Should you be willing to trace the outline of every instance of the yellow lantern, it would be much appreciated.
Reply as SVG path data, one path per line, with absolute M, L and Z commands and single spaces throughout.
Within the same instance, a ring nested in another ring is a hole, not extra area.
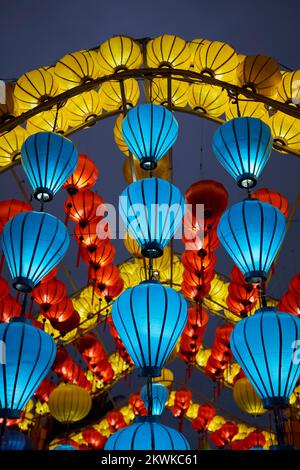
M 137 42 L 130 38 L 125 36 L 116 36 L 109 39 L 100 45 L 98 53 L 98 61 L 101 71 L 106 75 L 128 69 L 136 69 L 140 67 L 142 63 L 142 55 L 140 46 Z
M 49 397 L 48 404 L 51 416 L 61 423 L 70 423 L 79 421 L 86 417 L 91 410 L 92 402 L 91 396 L 86 390 L 75 384 L 67 384 L 61 383 L 57 388 L 53 390 Z
M 249 55 L 240 63 L 237 70 L 238 84 L 246 89 L 249 89 L 264 96 L 273 98 L 276 97 L 278 88 L 281 82 L 281 75 L 279 66 L 276 60 L 270 57 L 262 55 Z
M 208 44 L 210 41 L 206 39 L 193 39 L 193 40 L 189 42 L 190 54 L 190 65 L 192 69 L 194 66 L 194 62 L 195 56 L 197 53 L 200 47 L 205 44 Z
M 224 417 L 217 415 L 212 418 L 213 419 L 209 422 L 208 427 L 208 431 L 213 432 L 214 432 L 221 428 L 224 423 L 225 425 L 225 421 Z
M 81 51 L 75 52 L 66 55 L 57 62 L 54 69 L 55 76 L 58 77 L 61 90 L 65 91 L 74 87 L 90 81 L 97 78 L 101 75 L 99 65 L 97 61 L 97 55 L 94 51 L 83 50 Z
M 74 328 L 62 336 L 61 335 L 60 340 L 66 343 L 68 343 L 74 340 L 77 335 L 78 331 L 78 328 Z
M 89 328 L 94 325 L 98 322 L 98 317 L 97 313 L 100 307 L 96 308 L 96 302 L 92 306 L 89 297 L 81 296 L 76 299 L 72 299 L 74 309 L 76 310 L 80 317 L 80 328 L 85 329 Z
M 29 133 L 32 134 L 39 132 L 55 132 L 60 134 L 64 134 L 68 127 L 68 122 L 65 110 L 60 110 L 57 112 L 54 110 L 49 110 L 38 114 L 27 120 L 26 128 Z
M 290 72 L 286 72 L 282 75 L 282 79 L 280 84 L 278 88 L 278 94 L 277 99 L 288 104 L 293 104 L 298 107 L 300 103 L 300 70 Z
M 157 166 L 153 171 L 153 177 L 164 179 L 168 179 L 169 173 L 169 159 L 166 155 L 158 162 Z M 140 162 L 135 158 L 133 158 L 134 168 L 134 172 L 137 180 L 149 177 L 149 171 L 143 170 L 140 166 Z M 123 167 L 123 174 L 126 181 L 129 185 L 133 182 L 129 156 L 124 160 Z
M 239 116 L 246 117 L 254 117 L 262 120 L 266 122 L 270 118 L 266 108 L 263 103 L 253 101 L 249 101 L 239 100 L 238 103 L 231 101 L 227 104 L 226 109 L 226 119 L 227 121 L 235 118 Z
M 121 408 L 120 407 L 120 411 L 124 418 L 125 422 L 127 425 L 131 424 L 134 419 L 135 419 L 135 415 L 130 405 L 128 405 Z
M 116 120 L 115 123 L 113 130 L 114 138 L 115 142 L 122 153 L 123 153 L 127 156 L 129 156 L 129 151 L 128 147 L 123 138 L 122 133 L 122 124 L 124 117 L 121 113 Z
M 285 145 L 291 148 L 291 149 L 300 150 L 300 121 L 297 119 L 278 111 L 269 119 L 268 124 L 270 126 L 273 137 L 275 143 L 279 145 Z M 286 151 L 277 149 L 275 150 L 280 151 L 283 153 L 287 153 Z
M 211 354 L 211 350 L 209 349 L 200 349 L 196 355 L 196 363 L 201 367 L 205 367 L 209 358 Z
M 48 71 L 42 68 L 40 68 L 23 74 L 16 83 L 14 91 L 14 101 L 17 112 L 22 113 L 27 111 L 33 108 L 52 97 L 57 95 L 61 92 L 58 80 Z
M 10 131 L 1 135 L 0 138 L 0 166 L 6 166 L 20 157 L 21 148 L 23 144 L 28 136 L 28 132 L 21 126 L 17 126 L 17 127 Z
M 170 84 L 171 88 L 170 99 L 172 105 L 178 107 L 186 107 L 188 100 L 188 94 L 190 86 L 189 83 L 181 80 L 171 79 Z M 168 79 L 164 78 L 156 78 L 152 80 L 151 85 L 152 102 L 161 105 L 168 106 L 169 102 L 168 92 Z
M 123 242 L 124 242 L 125 247 L 127 250 L 133 257 L 138 258 L 142 258 L 141 249 L 141 248 L 134 238 L 128 233 L 130 232 L 126 232 Z
M 159 377 L 154 377 L 153 379 L 153 383 L 160 383 L 170 389 L 171 388 L 173 387 L 174 375 L 172 371 L 168 369 L 164 368 L 163 368 Z
M 92 90 L 83 93 L 74 97 L 69 99 L 66 104 L 66 115 L 68 122 L 71 127 L 75 127 L 83 123 L 87 123 L 92 119 L 100 115 L 102 110 L 102 106 L 100 100 L 99 95 L 96 91 Z
M 196 418 L 198 414 L 199 404 L 191 403 L 186 413 L 187 418 L 191 419 L 195 419 Z
M 295 396 L 295 400 L 294 404 L 293 404 L 296 409 L 299 409 L 300 407 L 300 387 L 299 385 L 295 387 L 293 394 Z
M 123 109 L 123 103 L 120 82 L 114 81 L 104 82 L 100 89 L 99 94 L 101 104 L 105 110 L 110 111 L 119 110 Z M 139 99 L 140 95 L 140 91 L 137 80 L 133 79 L 128 79 L 123 81 L 124 87 L 124 92 L 126 103 L 127 108 L 134 107 L 137 103 Z
M 228 284 L 223 281 L 216 273 L 211 283 L 211 288 L 209 294 L 209 295 L 212 299 L 217 301 L 219 302 L 224 301 L 227 296 L 228 292 Z
M 89 303 L 89 313 L 97 313 L 101 307 L 102 303 L 101 304 L 101 299 L 96 293 L 93 288 L 93 286 L 88 286 L 81 291 L 80 295 L 80 299 L 86 299 Z
M 124 282 L 124 289 L 137 285 L 140 281 L 139 282 L 139 277 L 136 272 L 137 268 L 139 269 L 139 265 L 138 268 L 135 263 L 130 262 L 126 262 L 119 266 L 119 271 L 120 275 Z
M 190 48 L 189 43 L 177 36 L 164 34 L 149 41 L 146 48 L 147 60 L 147 65 L 152 68 L 163 67 L 167 67 L 188 70 L 190 66 L 191 49 Z
M 120 353 L 114 352 L 116 353 L 112 353 L 109 357 L 108 360 L 116 376 L 120 375 L 121 373 L 126 371 L 129 367 L 128 363 L 118 354 Z
M 190 85 L 189 94 L 189 104 L 193 110 L 202 112 L 209 115 L 217 117 L 221 116 L 225 111 L 228 103 L 228 99 L 227 95 L 225 91 L 218 87 L 202 83 L 198 83 Z
M 267 411 L 264 409 L 262 401 L 249 380 L 246 378 L 241 378 L 235 383 L 233 391 L 233 396 L 236 403 L 239 408 L 249 414 L 255 416 L 263 415 Z
M 227 383 L 232 384 L 233 384 L 235 378 L 239 373 L 241 368 L 240 367 L 237 363 L 234 363 L 232 364 L 224 370 L 224 379 Z
M 195 55 L 194 64 L 195 71 L 199 72 L 199 73 L 213 77 L 217 79 L 231 83 L 236 83 L 236 71 L 238 64 L 238 57 L 235 51 L 232 47 L 225 43 L 217 41 L 213 41 L 205 44 L 200 47 Z

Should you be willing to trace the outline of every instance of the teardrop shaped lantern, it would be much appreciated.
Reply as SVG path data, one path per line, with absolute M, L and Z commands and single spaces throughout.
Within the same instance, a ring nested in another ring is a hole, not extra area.
M 3 231 L 2 242 L 3 252 L 13 280 L 13 286 L 18 290 L 25 292 L 30 292 L 37 283 L 61 261 L 69 247 L 69 236 L 65 225 L 58 219 L 50 214 L 32 211 L 18 214 L 6 224 Z
M 152 401 L 152 415 L 161 415 L 165 407 L 166 402 L 168 398 L 169 394 L 167 387 L 159 383 L 153 383 L 151 386 L 151 392 L 148 388 L 146 384 L 142 387 L 140 395 L 147 409 L 149 410 L 149 402 Z
M 183 195 L 178 188 L 167 181 L 157 178 L 149 178 L 134 182 L 126 188 L 120 196 L 119 205 L 119 212 L 126 225 L 126 228 L 141 247 L 143 256 L 155 258 L 161 256 L 163 252 L 163 248 L 168 244 L 176 229 L 181 222 L 184 215 L 185 208 Z
M 34 197 L 39 200 L 46 202 L 51 200 L 56 192 L 60 189 L 63 184 L 75 170 L 78 162 L 78 153 L 74 144 L 68 139 L 60 135 L 50 132 L 40 132 L 28 137 L 21 150 L 22 165 L 26 175 L 34 191 Z
M 112 310 L 112 318 L 116 329 L 128 352 L 135 364 L 140 370 L 141 375 L 146 376 L 150 375 L 155 376 L 159 376 L 164 365 L 172 351 L 185 325 L 187 318 L 187 305 L 185 300 L 181 294 L 170 288 L 162 285 L 156 281 L 145 281 L 134 287 L 129 289 L 122 293 L 118 299 L 114 302 Z
M 267 307 L 256 311 L 254 315 L 240 321 L 235 327 L 231 335 L 230 343 L 233 354 L 259 395 L 263 402 L 264 407 L 286 406 L 297 382 L 300 370 L 300 362 L 295 351 L 300 338 L 300 320 L 293 315 L 279 311 L 272 307 Z
M 30 325 L 30 321 L 22 318 L 12 319 L 10 323 L 0 324 L 0 341 L 2 346 L 1 351 L 3 360 L 0 361 L 0 372 L 2 378 L 0 382 L 0 416 L 10 418 L 18 418 L 26 405 L 48 372 L 54 360 L 56 353 L 56 346 L 52 337 L 43 331 Z
M 130 110 L 122 122 L 122 134 L 125 141 L 130 150 L 140 161 L 141 168 L 150 170 L 156 168 L 158 162 L 167 152 L 177 139 L 178 133 L 178 124 L 175 118 L 171 112 L 163 106 L 147 103 L 138 106 Z
M 222 215 L 218 228 L 218 236 L 222 245 L 242 272 L 248 282 L 256 283 L 266 278 L 275 257 L 282 243 L 285 233 L 285 219 L 281 211 L 270 204 L 253 199 L 249 199 L 235 204 Z
M 147 416 L 136 418 L 135 422 L 130 426 L 120 429 L 111 436 L 107 441 L 103 450 L 189 450 L 190 448 L 189 444 L 185 437 L 181 433 L 176 430 L 161 424 L 157 421 L 157 417 L 152 417 Z
M 212 147 L 215 154 L 220 162 L 225 168 L 235 179 L 240 187 L 247 188 L 254 187 L 270 155 L 273 142 L 269 126 L 257 118 L 240 117 L 228 121 L 218 128 L 214 135 Z

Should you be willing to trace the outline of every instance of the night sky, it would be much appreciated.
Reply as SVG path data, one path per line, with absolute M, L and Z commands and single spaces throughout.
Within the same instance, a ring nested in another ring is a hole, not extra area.
M 244 2 L 240 0 L 216 0 L 212 2 L 197 0 L 174 1 L 168 0 L 153 0 L 149 2 L 138 0 L 89 1 L 69 0 L 44 0 L 9 1 L 3 0 L 1 4 L 0 55 L 0 78 L 7 79 L 17 78 L 23 73 L 42 66 L 52 64 L 67 53 L 97 46 L 113 35 L 128 35 L 134 38 L 154 37 L 164 33 L 175 34 L 185 39 L 203 38 L 228 42 L 239 52 L 245 54 L 265 54 L 275 57 L 279 63 L 292 69 L 299 68 L 299 0 L 277 0 Z M 179 138 L 174 147 L 174 182 L 183 192 L 198 179 L 215 179 L 223 183 L 229 192 L 231 204 L 243 198 L 243 192 L 237 188 L 233 180 L 218 163 L 211 149 L 212 136 L 217 125 L 207 121 L 181 114 L 176 116 L 180 124 Z M 80 132 L 72 137 L 80 152 L 88 154 L 98 165 L 100 177 L 95 188 L 105 201 L 114 204 L 126 185 L 122 172 L 123 156 L 114 142 L 112 133 L 114 118 L 105 120 L 89 129 Z M 296 156 L 273 153 L 259 181 L 258 187 L 267 187 L 282 193 L 288 198 L 291 208 L 299 190 L 299 163 Z M 286 289 L 290 279 L 299 269 L 299 213 L 299 207 L 287 237 L 268 292 L 275 297 L 280 297 Z M 188 385 L 194 392 L 194 401 L 203 401 L 212 397 L 213 382 L 195 371 Z M 86 283 L 86 268 L 76 269 L 74 259 L 77 246 L 72 240 L 72 246 L 65 260 L 78 289 Z M 21 194 L 11 175 L 1 176 L 0 199 L 21 198 Z M 230 392 L 224 390 L 219 401 L 227 411 L 222 412 L 225 416 L 236 415 L 248 420 L 246 415 L 241 414 L 233 402 Z M 64 220 L 63 204 L 66 194 L 62 189 L 46 209 Z M 221 247 L 217 251 L 217 270 L 228 275 L 233 264 Z M 130 389 L 122 381 L 112 391 L 112 395 L 122 394 L 127 396 L 143 383 L 134 377 Z M 172 366 L 178 382 L 184 383 L 185 378 L 185 366 L 178 359 Z M 186 422 L 184 430 L 193 448 L 197 448 L 197 435 Z M 120 242 L 114 242 L 117 249 L 117 262 L 121 261 L 128 255 Z M 175 418 L 167 410 L 163 421 L 176 428 Z M 210 343 L 211 333 L 219 322 L 212 318 L 205 342 Z M 104 341 L 109 351 L 113 349 L 113 345 L 105 333 Z M 25 178 L 21 168 L 17 167 L 18 176 Z M 26 191 L 30 192 L 29 184 L 25 183 Z M 62 272 L 59 277 L 67 283 Z

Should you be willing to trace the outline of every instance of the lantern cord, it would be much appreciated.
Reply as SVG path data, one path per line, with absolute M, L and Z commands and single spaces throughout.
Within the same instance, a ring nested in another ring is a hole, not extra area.
M 149 279 L 152 280 L 153 280 L 154 275 L 153 270 L 153 259 L 151 256 L 149 259 L 148 271 L 149 273 Z
M 284 430 L 283 427 L 282 418 L 280 410 L 280 408 L 276 407 L 273 408 L 275 422 L 276 434 L 279 447 L 280 446 L 284 446 L 285 444 Z
M 41 199 L 40 206 L 40 212 L 44 212 L 44 201 L 45 200 Z
M 263 279 L 259 285 L 259 289 L 258 287 L 259 292 L 260 300 L 262 308 L 266 308 L 267 307 L 266 294 L 266 283 Z
M 24 317 L 26 309 L 27 301 L 27 299 L 28 293 L 26 292 L 25 291 L 22 304 L 21 317 Z
M 153 404 L 153 395 L 152 382 L 152 378 L 153 377 L 149 376 L 147 378 L 147 386 L 148 404 L 148 415 L 151 416 L 152 416 Z

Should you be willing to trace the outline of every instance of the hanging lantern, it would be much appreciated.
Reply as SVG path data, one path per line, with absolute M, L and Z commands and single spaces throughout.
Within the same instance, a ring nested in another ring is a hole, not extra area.
M 190 65 L 191 49 L 190 51 L 189 43 L 177 36 L 164 34 L 151 40 L 147 43 L 146 56 L 146 60 L 148 67 L 155 68 L 161 67 L 176 68 L 185 70 L 189 69 Z
M 285 311 L 298 317 L 300 317 L 300 297 L 295 296 L 293 292 L 291 291 L 287 291 L 282 297 L 278 306 L 279 309 Z
M 291 280 L 289 284 L 289 291 L 291 291 L 295 297 L 300 298 L 300 273 L 297 273 Z
M 57 265 L 56 267 L 51 270 L 47 275 L 43 277 L 40 281 L 41 285 L 43 283 L 45 283 L 51 280 L 55 277 L 56 277 L 58 269 Z
M 76 224 L 74 231 L 75 241 L 84 248 L 85 246 L 90 253 L 95 252 L 98 246 L 100 246 L 104 241 L 98 236 L 97 229 L 100 220 L 95 220 L 90 222 L 88 222 L 83 228 L 80 224 Z M 80 252 L 83 253 L 83 251 Z
M 204 275 L 208 272 L 213 270 L 215 266 L 216 262 L 216 256 L 213 252 L 209 255 L 204 252 L 202 256 L 198 251 L 189 250 L 182 253 L 181 261 L 185 269 L 194 273 L 199 276 Z
M 67 191 L 71 195 L 75 195 L 80 191 L 84 191 L 92 188 L 95 184 L 98 178 L 98 169 L 96 165 L 91 158 L 84 154 L 79 154 L 77 166 L 72 175 L 64 182 L 63 186 Z
M 199 38 L 197 39 L 192 39 L 189 43 L 190 52 L 191 54 L 190 59 L 191 63 L 190 67 L 193 68 L 194 66 L 194 62 L 195 56 L 198 52 L 198 49 L 203 45 L 209 43 L 210 41 L 206 39 Z
M 234 49 L 230 46 L 228 44 L 217 41 L 211 41 L 201 46 L 195 54 L 194 65 L 195 71 L 214 78 L 231 83 L 236 83 L 236 72 L 238 64 L 238 58 Z
M 254 416 L 258 416 L 262 415 L 267 411 L 264 407 L 261 399 L 253 387 L 250 381 L 246 378 L 241 378 L 235 383 L 233 391 L 233 396 L 236 403 L 239 408 L 249 414 Z
M 50 320 L 52 325 L 55 329 L 56 327 L 56 323 L 65 321 L 71 317 L 74 311 L 73 306 L 72 300 L 64 296 L 63 300 L 62 300 L 55 304 L 51 305 L 48 309 L 43 312 L 46 318 Z
M 191 85 L 189 89 L 189 104 L 191 108 L 195 111 L 199 111 L 203 113 L 208 114 L 212 116 L 217 117 L 221 116 L 225 112 L 228 102 L 228 97 L 225 91 L 218 87 L 210 85 L 203 83 L 197 83 Z
M 215 154 L 220 162 L 225 168 L 236 180 L 238 185 L 245 188 L 253 187 L 256 183 L 270 155 L 273 141 L 271 136 L 271 132 L 269 127 L 259 119 L 254 118 L 240 117 L 227 122 L 218 128 L 214 135 L 212 148 Z
M 88 127 L 90 121 L 100 115 L 102 111 L 102 105 L 100 101 L 99 93 L 94 90 L 89 90 L 91 91 L 84 92 L 76 96 L 69 98 L 65 106 L 66 115 L 68 122 L 71 127 L 76 127 L 81 125 L 85 122 Z
M 127 145 L 124 140 L 122 133 L 122 123 L 124 118 L 123 114 L 120 114 L 117 118 L 115 122 L 113 130 L 114 138 L 115 142 L 119 149 L 124 155 L 129 156 L 129 150 Z
M 163 385 L 159 383 L 153 383 L 151 386 L 151 391 L 149 392 L 147 385 L 144 385 L 141 390 L 140 396 L 149 412 L 149 404 L 151 400 L 152 406 L 152 415 L 157 415 L 157 416 L 161 415 L 165 407 L 165 405 L 169 395 L 168 389 Z M 149 401 L 149 396 L 151 398 Z
M 5 364 L 0 363 L 1 375 L 3 379 L 0 383 L 0 416 L 10 418 L 19 418 L 24 408 L 33 394 L 48 372 L 54 360 L 56 352 L 56 346 L 51 336 L 41 330 L 30 325 L 30 320 L 21 319 L 14 319 L 8 324 L 0 324 L 0 340 L 5 346 Z
M 39 200 L 45 202 L 50 201 L 63 184 L 76 168 L 78 160 L 78 154 L 75 146 L 71 141 L 60 135 L 50 132 L 40 132 L 28 137 L 21 149 L 22 166 L 34 192 L 34 197 Z
M 30 212 L 18 214 L 5 225 L 2 238 L 2 249 L 13 280 L 13 286 L 18 290 L 25 292 L 30 292 L 37 283 L 61 261 L 65 254 L 69 246 L 69 236 L 65 226 L 60 220 L 50 214 L 32 211 Z
M 100 216 L 96 214 L 100 211 L 98 210 L 104 208 L 104 203 L 101 197 L 95 192 L 88 190 L 77 193 L 76 195 L 68 197 L 65 202 L 64 208 L 67 215 L 74 222 L 79 224 L 82 228 L 86 227 L 89 222 L 100 220 Z
M 97 292 L 105 290 L 106 287 L 115 284 L 119 277 L 119 271 L 117 266 L 112 264 L 110 264 L 106 265 L 96 270 L 91 269 L 90 275 L 90 279 L 93 279 L 97 286 Z
M 285 233 L 285 220 L 281 211 L 269 204 L 252 199 L 248 199 L 234 205 L 222 215 L 218 228 L 218 236 L 223 246 L 245 276 L 247 282 L 260 282 L 261 278 L 265 280 L 275 257 L 282 243 Z
M 183 217 L 184 213 L 184 200 L 182 195 L 178 188 L 168 182 L 158 178 L 150 178 L 133 183 L 124 190 L 120 198 L 119 205 L 119 212 L 126 225 L 126 228 L 142 248 L 142 254 L 147 257 L 158 257 L 162 255 L 164 246 L 168 244 L 176 229 Z
M 64 110 L 60 110 L 56 111 L 51 109 L 40 113 L 27 120 L 26 129 L 29 134 L 34 134 L 40 132 L 55 132 L 59 134 L 64 134 L 68 128 L 68 122 L 66 114 Z
M 271 204 L 276 207 L 282 212 L 286 218 L 289 212 L 289 204 L 287 198 L 279 193 L 275 191 L 270 190 L 266 188 L 261 188 L 250 194 L 252 195 L 250 196 L 261 201 Z
M 139 159 L 142 168 L 150 170 L 156 168 L 158 161 L 163 157 L 176 141 L 178 133 L 178 124 L 172 113 L 164 107 L 158 105 L 146 103 L 138 106 L 129 111 L 122 123 L 122 135 L 131 152 Z
M 0 136 L 0 166 L 6 166 L 20 158 L 21 150 L 22 146 L 26 139 L 28 135 L 27 131 L 21 126 L 17 126 L 17 127 L 10 131 Z
M 8 294 L 4 299 L 1 300 L 0 305 L 0 322 L 4 322 L 8 323 L 12 318 L 20 316 L 22 308 L 20 302 Z
M 270 126 L 274 141 L 279 147 L 283 145 L 287 146 L 291 149 L 300 150 L 300 124 L 299 120 L 281 112 L 278 111 L 269 119 L 268 124 Z M 287 151 L 276 148 L 276 150 L 283 153 L 287 153 Z
M 155 417 L 150 417 L 147 416 L 136 418 L 135 423 L 116 432 L 108 439 L 103 450 L 132 450 L 189 450 L 190 448 L 187 440 L 182 434 L 175 430 L 159 423 Z
M 114 299 L 119 296 L 122 292 L 124 288 L 124 283 L 123 279 L 119 277 L 119 278 L 116 279 L 114 283 L 110 285 L 106 285 L 104 288 L 98 289 L 98 287 L 94 290 L 101 295 L 101 297 L 105 299 L 108 305 L 113 299 Z M 107 308 L 106 310 L 102 312 L 100 311 L 101 314 L 106 315 L 110 312 Z
M 258 299 L 258 294 L 257 289 L 251 284 L 247 284 L 243 285 L 232 282 L 229 285 L 228 292 L 229 296 L 230 296 L 235 300 L 240 302 L 244 305 L 246 306 L 250 304 L 251 306 L 255 305 Z
M 96 246 L 95 250 L 90 250 L 88 246 L 86 250 L 82 250 L 81 255 L 84 261 L 91 266 L 95 271 L 113 262 L 115 254 L 115 249 L 113 245 L 109 241 L 105 240 L 100 242 L 100 244 Z
M 278 94 L 277 99 L 287 104 L 299 106 L 300 100 L 300 91 L 299 87 L 300 79 L 300 70 L 295 70 L 297 71 L 286 72 L 282 75 L 282 79 L 280 84 L 278 88 Z
M 10 219 L 11 219 L 16 215 L 23 212 L 28 212 L 32 210 L 32 208 L 30 204 L 26 202 L 15 199 L 11 199 L 9 200 L 4 200 L 0 201 L 0 220 L 4 226 Z
M 54 69 L 54 73 L 60 85 L 61 91 L 65 91 L 76 86 L 86 83 L 100 76 L 100 68 L 97 59 L 97 54 L 93 53 L 93 51 L 83 50 L 81 51 L 75 52 L 66 55 L 57 62 Z
M 2 436 L 1 440 L 0 447 L 0 451 L 21 451 L 32 450 L 32 442 L 29 436 L 19 431 L 12 429 L 6 429 L 2 435 L 2 424 L 0 430 Z
M 48 403 L 51 416 L 61 423 L 63 424 L 76 422 L 81 420 L 88 415 L 91 409 L 92 401 L 90 394 L 84 389 L 78 385 L 74 384 L 66 384 L 62 383 L 50 394 Z
M 28 111 L 51 98 L 57 95 L 61 92 L 59 83 L 55 76 L 50 72 L 42 68 L 39 68 L 23 74 L 17 81 L 14 91 L 14 99 L 15 105 L 19 114 Z
M 40 284 L 34 288 L 31 295 L 34 299 L 41 307 L 43 311 L 47 311 L 51 305 L 54 305 L 62 301 L 67 294 L 67 289 L 64 283 L 56 279 L 53 279 L 48 282 Z
M 138 258 L 142 258 L 141 250 L 140 245 L 136 242 L 134 238 L 132 238 L 130 234 L 127 231 L 124 237 L 124 245 L 127 250 L 133 257 Z
M 259 102 L 239 100 L 233 100 L 229 102 L 226 108 L 226 120 L 229 121 L 232 119 L 239 117 L 248 117 L 257 118 L 267 123 L 269 119 L 269 115 L 267 110 L 264 104 Z
M 158 162 L 157 167 L 153 171 L 153 177 L 159 178 L 167 180 L 169 176 L 169 159 L 167 155 Z M 149 171 L 142 169 L 140 165 L 140 161 L 133 157 L 133 167 L 134 171 L 133 172 L 136 178 L 136 180 L 140 180 L 149 177 Z M 123 174 L 127 184 L 132 184 L 133 180 L 131 165 L 130 159 L 128 157 L 124 160 L 123 167 Z
M 102 73 L 106 75 L 111 74 L 129 69 L 136 69 L 140 67 L 142 63 L 142 54 L 140 46 L 136 41 L 126 36 L 114 36 L 103 43 L 99 46 L 98 57 L 98 62 Z
M 147 281 L 127 290 L 114 302 L 112 310 L 112 318 L 115 326 L 128 352 L 138 368 L 141 369 L 141 374 L 146 376 L 150 374 L 153 376 L 159 376 L 163 367 L 175 345 L 185 325 L 187 318 L 187 306 L 185 301 L 181 295 L 169 287 L 164 287 L 156 281 Z
M 283 406 L 288 405 L 290 397 L 294 389 L 297 380 L 299 376 L 299 362 L 295 357 L 295 352 L 296 345 L 300 338 L 300 320 L 296 317 L 287 313 L 278 311 L 272 307 L 267 307 L 257 311 L 254 315 L 242 320 L 236 325 L 231 335 L 230 345 L 233 353 L 236 359 L 251 382 L 263 402 L 264 407 Z
M 108 81 L 103 83 L 100 89 L 99 94 L 99 98 L 102 106 L 106 111 L 123 110 L 124 103 L 120 83 L 116 81 Z M 126 105 L 126 108 L 131 108 L 137 105 L 140 95 L 140 91 L 139 86 L 137 80 L 130 78 L 123 81 L 124 89 L 124 93 Z
M 159 383 L 165 386 L 169 389 L 171 389 L 173 385 L 174 377 L 174 375 L 172 371 L 168 369 L 164 368 L 161 371 L 161 375 L 158 377 L 153 377 L 152 381 L 154 382 L 152 383 Z
M 228 193 L 224 186 L 217 181 L 213 180 L 201 180 L 194 183 L 186 190 L 185 197 L 187 204 L 192 204 L 192 218 L 196 218 L 195 222 L 198 224 L 199 222 L 196 217 L 197 213 L 196 209 L 198 204 L 204 204 L 204 215 L 205 219 L 211 219 L 214 217 L 219 218 L 228 205 Z
M 105 437 L 93 427 L 90 427 L 85 429 L 82 433 L 82 436 L 85 442 L 94 449 L 98 450 L 103 449 L 104 446 L 107 440 L 107 438 Z
M 173 79 L 169 80 L 168 78 L 154 78 L 151 82 L 151 101 L 157 105 L 168 106 L 170 105 L 174 107 L 186 107 L 188 100 L 188 94 L 190 85 L 187 81 Z
M 239 65 L 237 69 L 237 76 L 239 85 L 256 93 L 258 93 L 264 96 L 272 98 L 276 97 L 278 88 L 281 82 L 281 75 L 279 66 L 276 60 L 270 57 L 262 55 L 250 55 L 245 57 L 243 61 Z

